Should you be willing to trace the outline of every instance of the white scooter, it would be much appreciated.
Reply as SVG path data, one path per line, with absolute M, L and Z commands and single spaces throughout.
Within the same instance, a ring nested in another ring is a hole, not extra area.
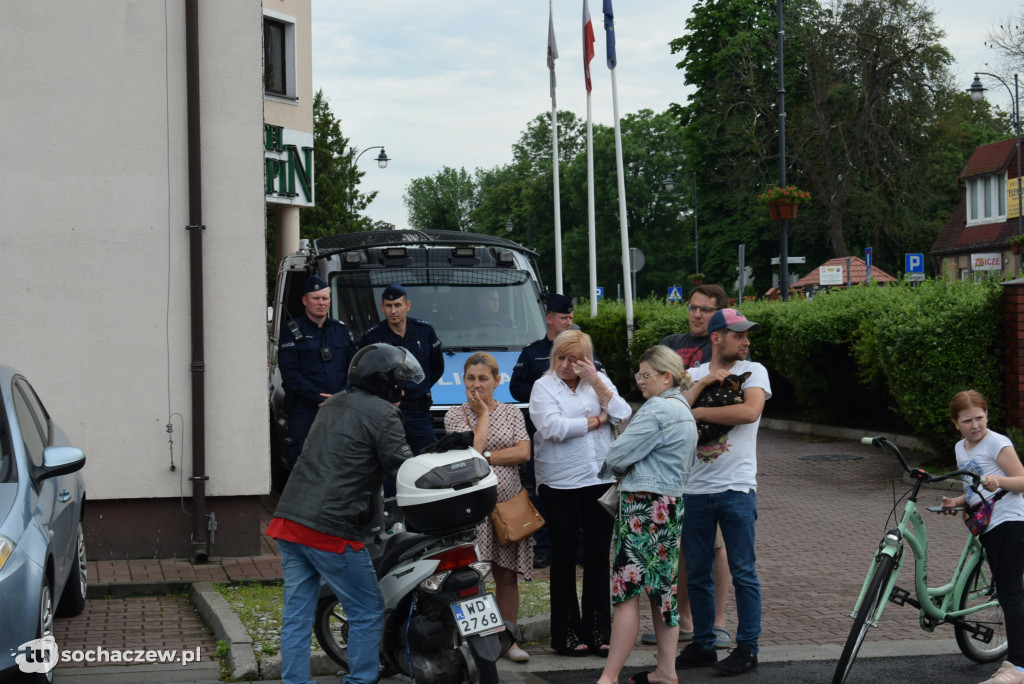
M 477 561 L 475 526 L 489 515 L 497 500 L 497 479 L 484 458 L 472 448 L 460 448 L 439 453 L 425 453 L 404 462 L 397 475 L 397 512 L 380 497 L 377 519 L 371 538 L 364 540 L 376 570 L 385 605 L 384 626 L 380 652 L 381 677 L 402 673 L 418 684 L 462 683 L 471 684 L 497 684 L 496 660 L 516 641 L 515 627 L 502 619 L 493 594 L 485 592 L 484 578 L 490 573 L 490 563 Z M 347 671 L 348 622 L 342 607 L 327 585 L 322 586 L 313 632 L 324 651 Z M 398 516 L 404 516 L 406 532 Z

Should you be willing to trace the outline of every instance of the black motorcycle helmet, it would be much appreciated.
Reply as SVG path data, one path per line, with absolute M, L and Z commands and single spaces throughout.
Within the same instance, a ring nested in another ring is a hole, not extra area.
M 425 375 L 417 359 L 407 349 L 386 344 L 371 344 L 359 350 L 353 358 L 348 369 L 348 382 L 351 386 L 363 389 L 392 403 L 400 402 L 406 382 L 416 384 L 424 380 Z

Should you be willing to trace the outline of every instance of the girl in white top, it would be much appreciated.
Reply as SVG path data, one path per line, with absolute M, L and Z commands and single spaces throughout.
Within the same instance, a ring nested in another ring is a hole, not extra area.
M 589 336 L 579 330 L 568 330 L 559 334 L 553 344 L 549 369 L 534 385 L 530 399 L 530 416 L 535 428 L 535 474 L 547 524 L 552 540 L 552 557 L 550 574 L 551 646 L 564 655 L 586 655 L 588 651 L 606 657 L 610 636 L 610 545 L 613 520 L 596 501 L 612 482 L 597 476 L 612 438 L 609 423 L 621 423 L 630 417 L 631 409 L 605 374 L 597 371 L 593 361 L 593 347 Z M 584 565 L 581 603 L 577 601 L 575 578 L 576 558 L 582 531 Z
M 995 674 L 982 684 L 1024 684 L 1024 554 L 1024 472 L 1024 468 L 1009 438 L 987 429 L 988 404 L 981 394 L 971 389 L 956 394 L 951 401 L 950 412 L 954 424 L 964 438 L 955 447 L 958 468 L 982 475 L 982 486 L 989 492 L 1005 490 L 1006 494 L 994 504 L 991 522 L 979 538 L 985 550 L 999 602 L 1004 613 L 1008 648 L 1007 659 Z M 942 507 L 948 509 L 978 503 L 979 497 L 965 485 L 965 494 L 954 498 L 942 497 Z

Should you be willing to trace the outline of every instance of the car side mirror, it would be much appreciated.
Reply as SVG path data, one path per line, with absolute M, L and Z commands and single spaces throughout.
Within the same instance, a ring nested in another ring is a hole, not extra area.
M 37 482 L 50 478 L 72 473 L 82 469 L 86 461 L 86 456 L 82 449 L 72 446 L 52 446 L 44 449 L 43 454 L 43 466 L 38 470 L 35 478 Z

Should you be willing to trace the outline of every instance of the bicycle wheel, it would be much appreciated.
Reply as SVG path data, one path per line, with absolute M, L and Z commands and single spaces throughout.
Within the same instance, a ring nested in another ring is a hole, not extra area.
M 970 631 L 960 627 L 955 627 L 956 641 L 962 653 L 972 660 L 979 663 L 988 663 L 1002 660 L 1008 650 L 1004 614 L 997 603 L 978 611 L 964 616 L 965 621 L 982 625 L 992 630 L 992 638 L 988 643 L 973 637 Z M 995 597 L 990 568 L 984 559 L 979 558 L 969 576 L 968 582 L 960 598 L 958 608 L 963 610 L 992 601 Z
M 889 598 L 882 595 L 893 570 L 893 557 L 884 554 L 878 561 L 867 589 L 838 663 L 832 680 L 833 684 L 844 684 L 865 637 L 872 618 L 877 611 L 880 602 Z

